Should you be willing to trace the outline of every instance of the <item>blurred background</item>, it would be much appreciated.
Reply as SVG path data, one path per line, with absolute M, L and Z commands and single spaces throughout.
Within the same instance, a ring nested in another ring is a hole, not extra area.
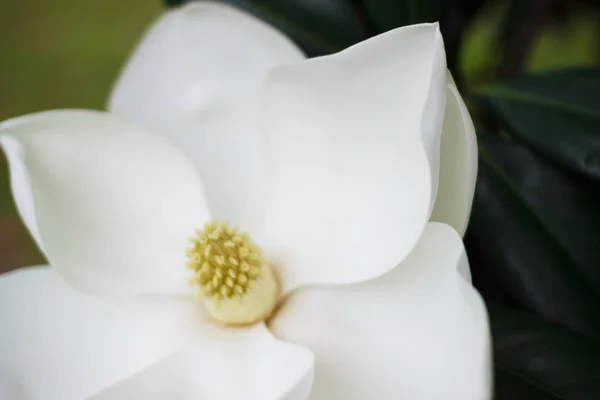
M 77 0 L 2 0 L 0 7 L 0 120 L 19 115 L 52 108 L 103 108 L 112 84 L 128 55 L 145 29 L 167 6 L 159 0 Z M 598 65 L 600 61 L 600 19 L 593 2 L 563 0 L 509 1 L 479 1 L 458 1 L 465 4 L 467 16 L 454 22 L 462 25 L 457 59 L 452 60 L 455 77 L 459 76 L 464 91 L 500 77 L 510 76 L 520 72 L 576 65 Z M 40 263 L 43 259 L 19 220 L 9 191 L 6 163 L 0 152 L 0 272 L 26 265 Z M 339 1 L 321 0 L 324 4 Z

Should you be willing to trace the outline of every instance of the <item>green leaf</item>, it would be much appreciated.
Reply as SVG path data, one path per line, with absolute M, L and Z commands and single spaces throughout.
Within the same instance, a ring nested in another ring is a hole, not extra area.
M 510 184 L 517 190 L 521 199 L 542 223 L 547 231 L 557 240 L 573 261 L 575 269 L 593 286 L 596 292 L 600 293 L 600 186 L 590 182 L 585 178 L 570 171 L 557 168 L 545 158 L 534 153 L 524 146 L 496 137 L 482 136 L 481 142 L 488 153 L 501 167 Z
M 446 4 L 450 3 L 454 3 L 461 14 L 468 20 L 472 18 L 485 6 L 491 1 L 488 0 L 460 0 L 462 1 L 450 2 L 445 2 Z
M 558 163 L 600 182 L 600 95 L 600 68 L 578 68 L 521 76 L 492 86 L 479 93 L 484 96 L 492 111 L 509 132 L 537 151 Z
M 495 400 L 596 400 L 600 392 L 600 343 L 529 314 L 517 312 L 502 308 L 489 307 L 489 311 L 494 350 L 496 389 Z
M 380 0 L 370 1 L 362 1 L 368 14 L 381 32 L 396 28 L 396 27 L 424 22 L 435 22 L 441 20 L 442 9 L 444 2 L 441 0 L 406 0 L 402 1 L 394 0 Z
M 520 308 L 532 312 L 592 337 L 600 337 L 600 314 L 597 309 L 600 304 L 600 279 L 597 264 L 598 244 L 597 206 L 598 193 L 567 173 L 559 171 L 524 147 L 492 136 L 480 134 L 480 157 L 479 176 L 467 240 L 469 255 L 472 261 L 474 281 L 485 297 L 491 292 Z
M 494 400 L 514 400 L 518 399 L 529 400 L 564 400 L 564 397 L 558 396 L 553 393 L 549 392 L 539 385 L 520 375 L 504 368 L 496 366 L 494 370 L 495 389 Z
M 505 76 L 509 76 L 521 71 L 538 30 L 540 29 L 540 23 L 530 24 L 530 20 L 535 18 L 537 12 L 538 14 L 544 12 L 543 8 L 536 4 L 531 0 L 509 0 L 505 3 L 506 9 L 497 40 L 504 62 L 500 65 L 501 69 L 499 72 Z

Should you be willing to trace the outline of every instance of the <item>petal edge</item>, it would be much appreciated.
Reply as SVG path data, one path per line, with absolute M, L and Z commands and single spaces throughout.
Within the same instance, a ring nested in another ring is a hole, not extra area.
M 0 127 L 0 136 L 13 168 L 26 171 L 30 185 L 37 228 L 48 260 L 69 282 L 83 292 L 115 296 L 151 293 L 189 293 L 185 254 L 188 238 L 209 219 L 202 188 L 195 170 L 181 152 L 159 136 L 114 118 L 105 113 L 79 110 L 56 110 L 24 116 L 4 123 Z M 24 198 L 16 193 L 16 199 L 19 203 Z M 25 210 L 30 204 L 18 207 Z
M 393 269 L 413 248 L 430 216 L 437 185 L 439 148 L 446 84 L 445 52 L 437 24 L 424 24 L 396 29 L 354 46 L 335 55 L 308 60 L 301 64 L 277 68 L 269 75 L 263 119 L 267 182 L 266 253 L 281 270 L 286 289 L 309 283 L 351 283 L 373 278 Z
M 303 287 L 292 293 L 270 325 L 277 337 L 311 348 L 315 354 L 317 365 L 313 394 L 315 399 L 327 398 L 333 400 L 372 398 L 393 400 L 400 398 L 428 400 L 485 400 L 491 397 L 491 365 L 490 336 L 485 306 L 477 292 L 462 277 L 460 264 L 468 263 L 460 237 L 450 226 L 438 223 L 429 223 L 419 243 L 403 263 L 394 270 L 373 280 L 352 285 Z

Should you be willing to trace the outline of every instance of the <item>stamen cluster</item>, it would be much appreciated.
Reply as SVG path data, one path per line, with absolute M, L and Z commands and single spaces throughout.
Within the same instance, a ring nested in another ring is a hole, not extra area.
M 261 275 L 263 266 L 266 265 L 261 249 L 253 242 L 247 233 L 239 233 L 239 227 L 230 227 L 227 222 L 212 221 L 204 225 L 204 230 L 196 230 L 196 236 L 190 240 L 193 245 L 186 251 L 189 259 L 187 266 L 195 272 L 190 284 L 200 286 L 200 296 L 212 298 L 217 301 L 234 298 L 241 298 L 252 288 L 253 284 Z

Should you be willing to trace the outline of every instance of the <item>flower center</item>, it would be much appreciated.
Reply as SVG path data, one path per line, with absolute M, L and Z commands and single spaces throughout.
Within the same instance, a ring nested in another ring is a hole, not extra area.
M 253 242 L 248 234 L 239 232 L 239 227 L 230 227 L 227 222 L 221 223 L 213 221 L 205 224 L 204 229 L 196 231 L 196 236 L 191 239 L 192 246 L 187 251 L 189 268 L 195 272 L 190 284 L 199 287 L 199 297 L 204 299 L 207 310 L 215 320 L 230 325 L 250 324 L 267 318 L 274 311 L 279 295 L 279 285 L 272 270 L 263 257 L 261 249 Z

